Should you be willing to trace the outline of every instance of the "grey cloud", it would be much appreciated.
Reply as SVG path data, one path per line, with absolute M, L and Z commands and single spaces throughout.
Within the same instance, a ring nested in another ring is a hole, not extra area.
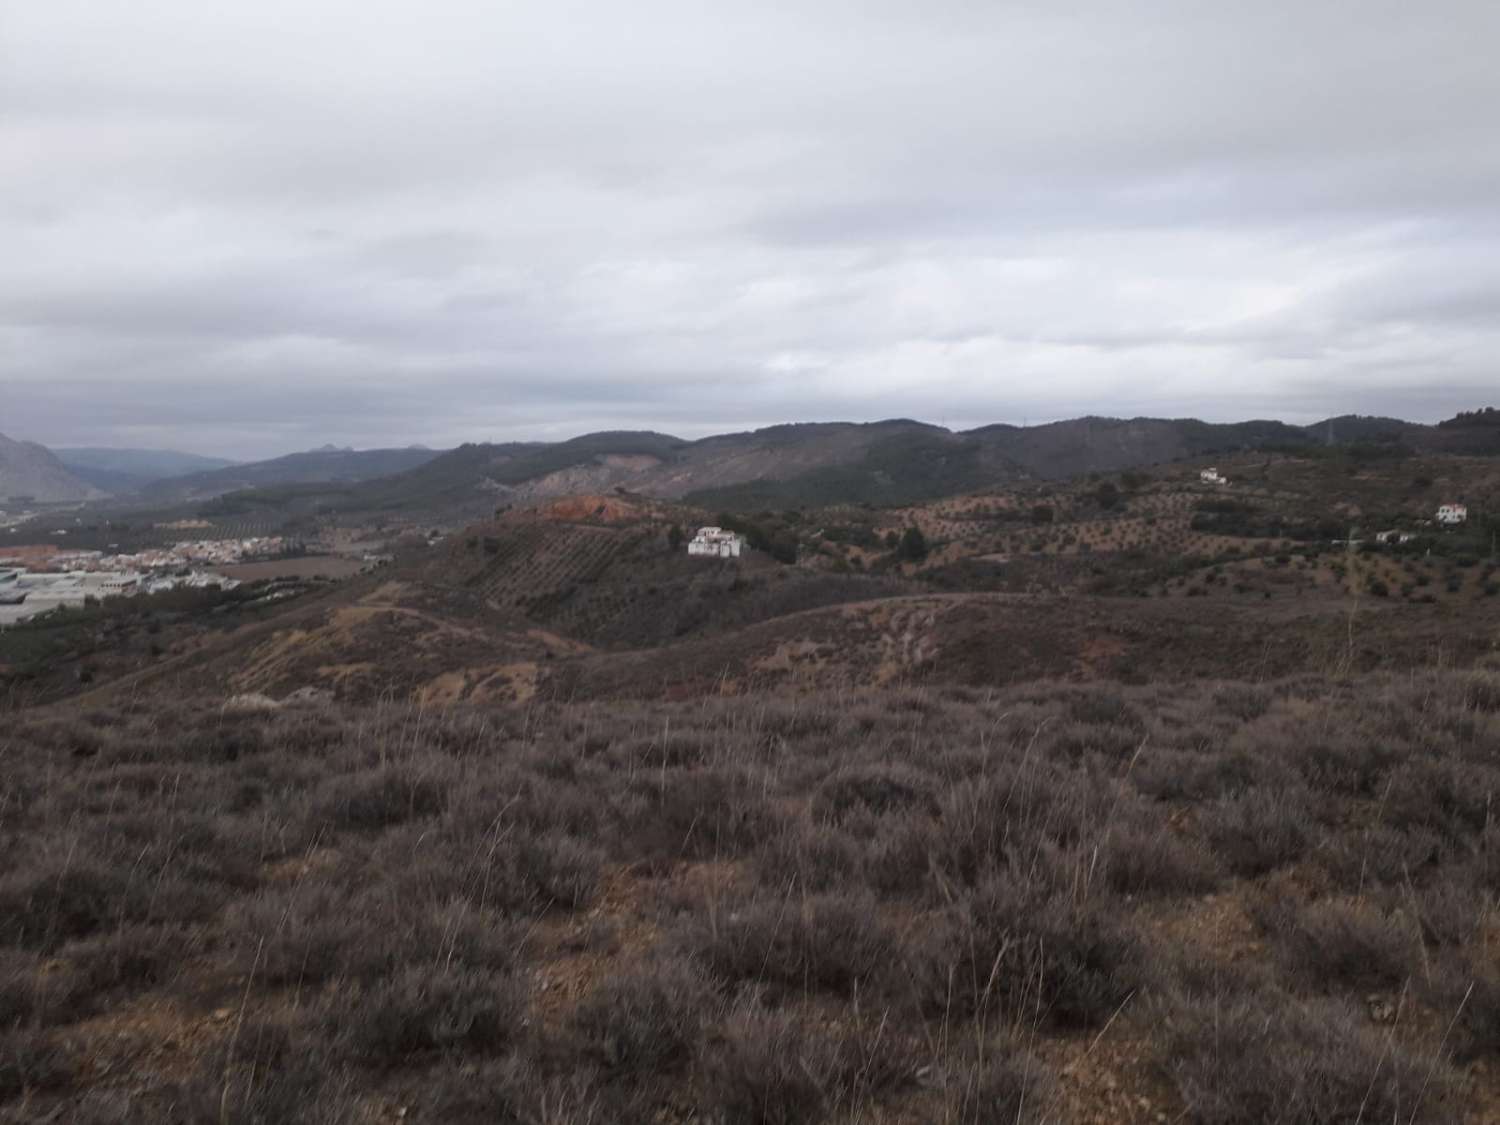
M 228 6 L 152 0 L 117 10 L 80 0 L 23 6 L 0 23 L 0 431 L 62 444 L 162 444 L 249 456 L 333 441 L 366 445 L 564 435 L 598 426 L 653 425 L 690 435 L 791 419 L 906 415 L 963 425 L 1097 413 L 1310 418 L 1354 409 L 1431 419 L 1493 398 L 1500 332 L 1500 137 L 1492 127 L 1500 80 L 1488 47 L 1500 37 L 1500 6 L 1459 0 L 1436 13 L 1405 3 L 1102 2 L 905 4 L 844 0 L 707 6 L 661 0 L 632 5 L 328 0 Z

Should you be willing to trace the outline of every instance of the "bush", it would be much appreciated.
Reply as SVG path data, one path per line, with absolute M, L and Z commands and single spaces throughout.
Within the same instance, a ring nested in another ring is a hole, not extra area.
M 477 1066 L 470 1063 L 446 1067 L 424 1080 L 422 1103 L 425 1113 L 419 1120 L 451 1125 L 597 1125 L 626 1125 L 627 1119 L 607 1114 L 586 1073 L 574 1073 L 562 1078 L 549 1078 L 533 1061 L 523 1055 L 512 1055 L 502 1060 Z
M 987 1058 L 965 1075 L 963 1084 L 955 1096 L 953 1119 L 965 1125 L 1013 1125 L 1017 1122 L 1052 1120 L 1049 1103 L 1054 1079 L 1046 1064 L 1036 1057 L 1007 1051 Z
M 1299 796 L 1256 788 L 1238 796 L 1219 801 L 1205 809 L 1203 814 L 1204 828 L 1218 855 L 1235 874 L 1245 877 L 1261 876 L 1301 857 L 1310 845 L 1306 826 L 1307 814 L 1304 803 Z
M 1074 902 L 1066 890 L 1050 891 L 1040 884 L 1021 885 L 1009 877 L 998 877 L 914 938 L 908 950 L 907 971 L 927 1012 L 949 1016 L 1035 1018 L 1064 1029 L 1098 1026 L 1141 984 L 1144 956 L 1138 937 L 1121 917 L 1118 904 L 1104 896 Z
M 685 961 L 659 961 L 607 979 L 577 1006 L 570 1021 L 572 1034 L 583 1055 L 611 1076 L 636 1076 L 670 1070 L 686 1064 L 699 1040 L 712 998 L 703 977 Z
M 892 931 L 880 920 L 874 899 L 867 895 L 845 893 L 761 898 L 722 912 L 717 919 L 693 919 L 679 936 L 689 952 L 701 957 L 708 970 L 730 982 L 772 982 L 798 989 L 823 989 L 839 992 L 870 986 L 889 969 L 896 944 Z
M 1116 893 L 1131 895 L 1197 895 L 1214 890 L 1220 883 L 1220 873 L 1213 860 L 1202 848 L 1185 842 L 1169 832 L 1140 824 L 1115 829 L 1111 834 L 1103 863 L 1106 883 Z
M 359 1061 L 380 1066 L 401 1063 L 422 1052 L 436 1050 L 494 1051 L 518 1037 L 525 1008 L 525 992 L 513 978 L 470 970 L 424 967 L 402 970 L 394 977 L 375 981 L 330 1013 L 330 1026 L 346 1050 Z
M 26 1029 L 0 1030 L 0 1104 L 29 1092 L 57 1087 L 67 1082 L 72 1077 L 73 1063 L 68 1052 L 59 1040 L 51 1035 Z
M 1309 986 L 1318 990 L 1396 987 L 1406 976 L 1413 959 L 1416 933 L 1367 905 L 1342 901 L 1323 901 L 1301 906 L 1283 898 L 1260 902 L 1252 911 L 1287 971 L 1303 977 Z
M 86 863 L 58 869 L 44 869 L 32 874 L 18 873 L 0 881 L 0 941 L 26 949 L 53 950 L 67 941 L 87 937 L 116 919 L 124 908 L 116 880 L 97 867 Z
M 1187 1119 L 1206 1125 L 1259 1125 L 1269 1121 L 1298 1122 L 1307 1125 L 1347 1125 L 1357 1120 L 1424 1123 L 1457 1122 L 1458 1114 L 1443 1103 L 1451 1075 L 1407 1054 L 1404 1048 L 1369 1030 L 1365 1014 L 1335 1005 L 1307 1009 L 1274 994 L 1259 994 L 1219 1004 L 1196 1003 L 1169 1013 L 1165 1021 L 1164 1060 L 1185 1103 Z
M 858 1024 L 822 1028 L 812 1035 L 786 1013 L 766 1011 L 748 1003 L 739 1005 L 726 1022 L 720 1042 L 705 1058 L 703 1088 L 704 1110 L 723 1125 L 790 1125 L 829 1120 L 872 1094 L 911 1082 L 915 1069 L 904 1044 L 894 1039 L 887 1023 L 880 1022 L 872 1029 Z
M 856 811 L 867 811 L 878 814 L 915 809 L 932 814 L 938 811 L 934 781 L 930 776 L 901 765 L 849 766 L 832 774 L 819 785 L 813 796 L 812 809 L 814 817 L 837 824 Z
M 447 792 L 445 787 L 433 779 L 420 777 L 407 768 L 386 767 L 371 774 L 335 779 L 330 786 L 334 793 L 322 805 L 323 816 L 339 828 L 366 831 L 384 828 L 418 818 L 439 815 L 446 806 Z
M 167 980 L 181 960 L 182 936 L 157 928 L 131 925 L 113 933 L 65 948 L 61 956 L 73 964 L 79 987 L 94 995 L 121 987 L 139 987 L 160 984 Z

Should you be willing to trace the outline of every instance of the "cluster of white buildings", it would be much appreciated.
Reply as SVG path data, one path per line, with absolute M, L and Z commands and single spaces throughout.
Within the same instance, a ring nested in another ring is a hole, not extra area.
M 21 569 L 2 569 L 0 573 L 0 625 L 17 623 L 58 608 L 83 605 L 91 598 L 97 599 L 158 593 L 179 588 L 203 589 L 212 586 L 233 590 L 240 582 L 202 571 L 165 575 L 144 574 L 136 571 L 77 570 L 59 573 L 34 573 Z
M 180 542 L 171 547 L 150 549 L 130 554 L 108 554 L 93 549 L 53 553 L 46 560 L 47 568 L 55 570 L 98 572 L 179 570 L 199 566 L 231 565 L 248 559 L 280 556 L 288 550 L 289 541 L 281 537 L 259 537 L 255 538 Z
M 1228 478 L 1222 475 L 1216 467 L 1212 467 L 1201 470 L 1199 475 L 1201 483 L 1218 486 L 1227 486 L 1229 482 Z
M 701 527 L 687 545 L 687 554 L 696 557 L 737 558 L 742 554 L 743 540 L 736 534 L 718 527 Z
M 1455 526 L 1465 523 L 1468 518 L 1468 511 L 1466 505 L 1454 503 L 1449 503 L 1441 505 L 1436 514 L 1437 522 L 1446 526 Z
M 146 551 L 132 556 L 119 556 L 115 562 L 151 569 L 189 565 L 224 565 L 237 563 L 249 558 L 275 557 L 284 554 L 291 544 L 283 537 L 253 537 L 242 539 L 206 540 L 179 542 L 170 548 Z

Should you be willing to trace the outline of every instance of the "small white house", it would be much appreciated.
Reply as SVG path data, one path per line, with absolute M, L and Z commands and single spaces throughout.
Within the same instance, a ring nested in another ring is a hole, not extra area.
M 1229 483 L 1228 479 L 1220 474 L 1216 467 L 1211 467 L 1205 469 L 1200 472 L 1200 480 L 1202 483 L 1221 486 Z
M 1375 541 L 1380 544 L 1405 544 L 1415 539 L 1415 533 L 1393 529 L 1377 532 L 1375 536 Z
M 743 540 L 736 534 L 718 527 L 702 527 L 687 545 L 688 555 L 698 557 L 737 558 L 741 555 Z
M 1443 504 L 1437 511 L 1436 519 L 1440 524 L 1451 526 L 1462 524 L 1467 521 L 1468 513 L 1465 504 Z

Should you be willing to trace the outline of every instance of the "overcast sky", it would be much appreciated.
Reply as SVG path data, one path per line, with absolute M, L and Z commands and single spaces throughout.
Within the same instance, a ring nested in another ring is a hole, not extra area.
M 59 445 L 161 446 L 250 458 L 331 442 L 367 446 L 570 435 L 597 428 L 656 428 L 689 436 L 785 421 L 912 416 L 956 427 L 1093 413 L 1310 420 L 1335 412 L 1388 413 L 1429 421 L 1500 398 L 1500 4 L 1492 0 L 1281 0 L 925 1 L 283 0 L 0 0 L 0 432 Z

